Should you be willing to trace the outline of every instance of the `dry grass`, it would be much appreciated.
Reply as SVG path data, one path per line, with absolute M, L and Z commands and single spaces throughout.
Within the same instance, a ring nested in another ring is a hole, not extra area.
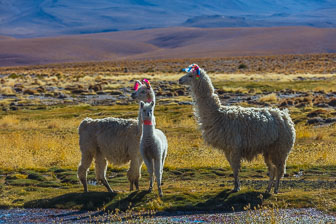
M 9 169 L 22 168 L 37 168 L 55 166 L 65 166 L 76 168 L 80 158 L 80 154 L 78 144 L 78 139 L 77 128 L 82 118 L 81 117 L 62 118 L 69 111 L 77 111 L 80 107 L 72 107 L 63 112 L 58 109 L 50 110 L 34 116 L 25 113 L 3 116 L 0 120 L 0 126 L 2 130 L 0 133 L 0 145 L 2 156 L 0 159 L 0 167 Z M 167 106 L 169 113 L 159 110 L 161 106 L 158 106 L 156 114 L 158 127 L 165 132 L 168 138 L 169 146 L 169 152 L 166 162 L 166 166 L 172 169 L 186 168 L 215 167 L 230 167 L 223 153 L 205 144 L 202 139 L 195 123 L 192 113 L 191 107 L 186 111 L 182 109 L 186 106 L 179 106 L 173 105 Z M 294 166 L 336 165 L 336 140 L 335 142 L 336 125 L 327 127 L 314 127 L 300 124 L 296 126 L 297 134 L 297 141 L 294 149 L 289 156 L 287 165 Z M 260 155 L 259 157 L 250 163 L 243 162 L 243 166 L 260 168 L 265 166 L 263 159 Z M 116 106 L 108 108 L 103 108 L 107 111 L 114 111 L 122 114 L 123 106 Z M 88 111 L 77 112 L 81 113 L 83 117 L 92 112 Z M 129 112 L 129 107 L 125 108 Z
M 66 76 L 70 74 L 86 73 L 87 76 L 95 73 L 105 74 L 114 73 L 124 73 L 124 69 L 127 68 L 128 73 L 163 73 L 177 73 L 183 68 L 192 63 L 196 63 L 212 73 L 232 73 L 237 74 L 241 73 L 250 74 L 268 74 L 272 73 L 283 74 L 327 74 L 334 73 L 336 68 L 335 62 L 336 54 L 308 54 L 304 55 L 290 55 L 268 56 L 253 56 L 235 57 L 207 58 L 167 59 L 145 60 L 112 61 L 106 62 L 72 63 L 44 65 L 13 67 L 6 67 L 0 68 L 0 73 L 15 73 L 26 74 L 30 73 L 39 74 L 51 74 L 59 76 Z M 241 63 L 248 65 L 248 68 L 242 70 L 238 68 Z
M 38 168 L 56 166 L 54 165 L 63 166 L 69 166 L 73 167 L 79 162 L 79 151 L 77 145 L 77 137 L 73 134 L 66 134 L 61 136 L 53 135 L 49 136 L 41 132 L 14 132 L 16 133 L 0 134 L 0 146 L 2 149 L 2 156 L 0 159 L 0 167 L 7 169 L 30 168 Z
M 258 101 L 261 102 L 267 102 L 274 103 L 278 102 L 278 98 L 276 94 L 277 93 L 272 93 L 267 95 L 266 95 L 259 98 Z
M 3 117 L 0 119 L 0 127 L 4 129 L 11 127 L 16 127 L 19 123 L 20 122 L 18 118 L 16 117 L 18 116 L 12 115 L 8 115 Z
M 5 95 L 11 95 L 15 94 L 15 92 L 12 87 L 8 86 L 4 86 L 6 87 L 1 87 L 0 90 L 0 94 Z
M 249 92 L 250 91 L 246 88 L 240 87 L 228 87 L 224 86 L 220 89 L 224 91 L 224 92 L 235 93 L 245 93 L 245 94 Z

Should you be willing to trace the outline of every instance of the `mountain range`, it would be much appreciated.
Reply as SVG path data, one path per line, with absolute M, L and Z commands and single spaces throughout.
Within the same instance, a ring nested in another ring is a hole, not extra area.
M 173 27 L 200 27 L 204 28 L 225 27 L 259 27 L 292 26 L 336 27 L 336 1 L 332 0 L 213 0 L 209 1 L 197 0 L 162 0 L 88 0 L 36 0 L 32 1 L 22 0 L 0 0 L 0 35 L 21 38 L 96 33 L 118 31 Z

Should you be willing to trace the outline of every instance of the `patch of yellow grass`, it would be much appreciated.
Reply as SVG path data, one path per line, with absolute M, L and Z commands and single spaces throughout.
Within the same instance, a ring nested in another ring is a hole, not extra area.
M 16 80 L 14 79 L 9 78 L 9 80 L 8 78 L 4 84 L 4 86 L 8 86 L 12 87 L 16 84 Z
M 63 118 L 56 115 L 60 113 L 67 113 L 68 108 L 62 109 L 58 108 L 54 110 L 48 110 L 48 116 L 41 115 L 27 114 L 7 115 L 0 118 L 0 146 L 1 152 L 0 167 L 5 168 L 37 168 L 55 166 L 68 166 L 76 169 L 80 159 L 80 152 L 78 144 L 78 139 L 77 128 L 82 118 L 73 117 L 71 118 Z M 224 155 L 221 151 L 209 146 L 204 143 L 191 110 L 171 109 L 179 106 L 168 106 L 168 112 L 162 112 L 157 110 L 156 114 L 157 128 L 161 129 L 167 136 L 169 145 L 168 154 L 166 162 L 166 166 L 173 169 L 182 168 L 221 167 L 230 167 Z M 296 144 L 289 156 L 287 164 L 299 166 L 330 165 L 336 165 L 336 144 L 335 140 L 336 126 L 322 127 L 318 128 L 299 124 L 296 128 L 297 137 Z M 262 156 L 259 156 L 251 162 L 243 162 L 241 165 L 251 167 L 266 167 L 263 160 Z M 77 106 L 73 106 L 70 111 L 77 111 Z M 87 117 L 88 110 L 82 115 Z
M 13 127 L 17 126 L 18 125 L 20 121 L 17 117 L 18 116 L 12 115 L 5 115 L 7 116 L 3 116 L 0 120 L 0 127 L 4 129 L 6 128 Z
M 269 102 L 276 103 L 278 101 L 278 97 L 277 97 L 276 93 L 272 93 L 267 95 L 266 95 L 259 98 L 258 101 L 261 102 Z
M 243 87 L 227 87 L 223 86 L 222 89 L 223 91 L 233 93 L 248 93 L 249 91 L 249 90 Z
M 296 128 L 296 138 L 299 139 L 312 139 L 316 137 L 316 135 L 315 130 L 304 125 L 297 125 Z
M 158 127 L 159 128 L 164 129 L 169 128 L 173 128 L 177 130 L 180 128 L 186 128 L 192 130 L 193 130 L 197 129 L 197 125 L 194 117 L 184 117 L 184 116 L 177 119 L 172 119 L 166 116 L 160 116 L 156 118 L 158 120 L 156 120 Z
M 10 95 L 15 94 L 15 92 L 12 87 L 7 86 L 5 87 L 1 87 L 0 90 L 0 94 L 6 95 Z
M 335 92 L 336 91 L 336 87 L 331 87 L 320 86 L 316 87 L 312 90 L 316 92 L 321 91 L 323 91 L 327 93 L 331 92 Z
M 95 81 L 95 77 L 91 76 L 84 76 L 84 77 L 79 79 L 80 84 L 81 83 L 85 83 L 90 84 L 94 82 Z
M 218 167 L 228 166 L 228 162 L 225 158 L 224 154 L 204 144 L 202 139 L 198 138 L 194 139 L 191 139 L 187 136 L 181 135 L 183 136 L 174 136 L 168 137 L 168 142 L 169 146 L 168 151 L 168 155 L 166 161 L 166 166 L 173 169 L 178 168 L 184 168 L 189 167 L 187 168 L 210 167 Z
M 78 146 L 78 138 L 73 134 L 66 134 L 61 136 L 57 135 L 48 135 L 42 132 L 11 132 L 13 133 L 1 134 L 0 137 L 0 146 L 2 155 L 0 158 L 0 167 L 9 169 L 26 168 L 33 168 L 57 166 L 70 166 L 75 167 L 79 163 L 80 153 Z

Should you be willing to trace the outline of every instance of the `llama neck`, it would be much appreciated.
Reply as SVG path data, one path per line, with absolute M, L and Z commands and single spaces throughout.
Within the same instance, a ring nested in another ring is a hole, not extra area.
M 214 93 L 214 88 L 210 80 L 207 75 L 203 75 L 203 77 L 199 82 L 192 86 L 191 91 L 192 89 L 192 97 L 195 104 L 194 106 L 197 117 L 201 120 L 202 123 L 207 122 L 207 120 L 214 116 L 209 116 L 210 114 L 217 113 L 219 109 L 221 106 L 218 95 Z
M 146 122 L 142 124 L 142 134 L 143 138 L 149 138 L 154 136 L 154 132 L 155 128 L 154 124 L 147 124 Z
M 145 100 L 149 103 L 153 101 L 155 104 L 156 100 L 155 102 L 156 98 L 155 100 L 155 94 L 152 88 L 151 90 L 147 95 L 147 100 Z

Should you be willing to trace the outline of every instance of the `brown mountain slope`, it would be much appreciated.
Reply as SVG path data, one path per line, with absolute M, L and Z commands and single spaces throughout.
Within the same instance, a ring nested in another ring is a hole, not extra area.
M 177 28 L 170 28 L 117 32 L 83 35 L 64 36 L 48 38 L 14 39 L 0 38 L 0 66 L 4 66 L 83 61 L 98 61 L 132 59 L 172 58 L 201 57 L 213 57 L 255 55 L 297 54 L 316 53 L 329 53 L 336 52 L 336 29 L 332 28 L 292 27 L 254 28 L 217 28 L 211 29 L 175 27 Z

